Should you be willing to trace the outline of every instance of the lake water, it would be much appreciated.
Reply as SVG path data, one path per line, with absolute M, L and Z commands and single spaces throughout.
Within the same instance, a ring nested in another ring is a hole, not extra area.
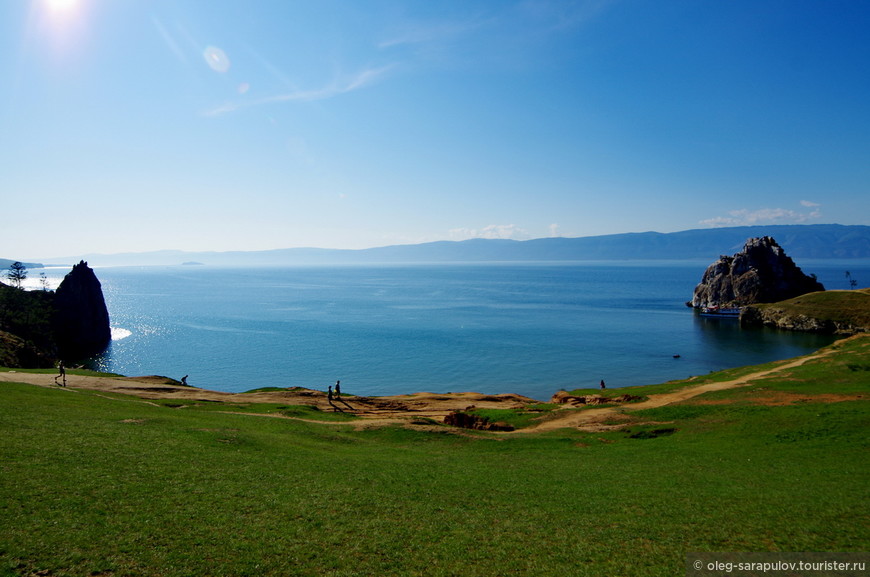
M 418 392 L 513 392 L 544 400 L 561 388 L 595 387 L 604 378 L 609 388 L 665 382 L 722 369 L 802 355 L 832 342 L 830 337 L 740 327 L 735 320 L 703 319 L 684 305 L 709 262 L 591 262 L 564 264 L 492 264 L 262 268 L 190 266 L 98 269 L 116 339 L 107 352 L 93 361 L 98 369 L 130 375 L 160 374 L 178 379 L 189 374 L 189 384 L 210 389 L 237 392 L 265 386 L 322 388 L 341 380 L 343 391 L 366 396 Z M 870 279 L 870 263 L 801 263 L 806 273 L 816 273 L 827 288 L 849 288 L 843 272 L 850 269 L 857 279 Z

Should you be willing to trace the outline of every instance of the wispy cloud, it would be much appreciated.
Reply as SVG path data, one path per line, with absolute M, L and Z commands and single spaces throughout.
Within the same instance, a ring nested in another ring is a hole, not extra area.
M 375 83 L 383 77 L 395 66 L 388 65 L 377 68 L 365 68 L 352 76 L 337 79 L 328 85 L 316 89 L 304 90 L 294 90 L 252 100 L 240 100 L 229 102 L 203 112 L 204 116 L 219 116 L 243 109 L 266 105 L 293 102 L 309 102 L 329 99 L 367 87 Z
M 486 55 L 490 58 L 506 51 L 510 53 L 518 44 L 527 49 L 526 42 L 531 39 L 536 42 L 552 34 L 570 32 L 596 18 L 618 0 L 523 0 L 519 2 L 496 3 L 484 10 L 476 8 L 450 19 L 432 20 L 407 20 L 396 27 L 392 34 L 377 44 L 380 50 L 411 48 L 417 58 L 448 60 L 460 59 L 464 61 Z
M 152 22 L 166 45 L 179 61 L 186 64 L 187 63 L 187 59 L 180 47 L 173 36 L 160 20 L 155 17 L 152 17 Z
M 389 65 L 381 67 L 365 69 L 352 78 L 338 93 L 352 92 L 352 91 L 363 88 L 376 82 L 383 76 L 395 67 L 395 65 Z
M 517 5 L 518 12 L 526 22 L 534 22 L 554 31 L 574 29 L 596 18 L 619 0 L 583 0 L 575 2 L 567 2 L 560 0 L 526 0 Z
M 763 208 L 755 210 L 741 209 L 729 211 L 726 216 L 720 216 L 700 221 L 700 224 L 711 227 L 746 226 L 764 224 L 801 224 L 821 217 L 820 204 L 808 201 L 799 201 L 802 206 L 815 209 L 809 212 L 802 212 L 781 208 Z
M 421 22 L 406 24 L 403 29 L 387 39 L 378 43 L 378 48 L 385 49 L 403 46 L 424 44 L 447 41 L 462 36 L 479 28 L 483 22 L 475 17 L 467 20 L 432 22 Z
M 452 240 L 465 240 L 474 238 L 497 239 L 503 239 L 524 240 L 530 238 L 527 231 L 513 224 L 501 225 L 492 224 L 479 229 L 461 228 L 451 229 L 448 234 Z
M 173 53 L 180 63 L 187 65 L 190 63 L 187 55 L 203 54 L 203 47 L 180 22 L 175 22 L 170 28 L 156 17 L 152 17 L 152 22 L 168 49 Z
M 509 2 L 458 4 L 448 18 L 408 18 L 395 22 L 376 45 L 379 50 L 404 58 L 407 68 L 430 65 L 449 68 L 494 67 L 513 69 L 538 66 L 541 58 L 547 58 L 553 42 L 593 22 L 617 0 L 520 0 Z

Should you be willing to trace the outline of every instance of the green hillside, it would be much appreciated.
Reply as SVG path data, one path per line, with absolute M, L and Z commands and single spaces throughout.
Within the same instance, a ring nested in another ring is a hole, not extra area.
M 307 420 L 219 412 L 206 406 L 161 404 L 121 395 L 0 383 L 0 576 L 49 575 L 53 576 L 320 575 L 340 576 L 401 575 L 616 575 L 681 576 L 688 551 L 867 551 L 870 545 L 867 393 L 870 388 L 870 337 L 862 336 L 836 343 L 832 354 L 740 388 L 710 393 L 678 404 L 626 413 L 627 429 L 593 432 L 565 429 L 541 434 L 465 432 L 443 426 L 356 428 L 356 421 L 318 424 Z
M 787 328 L 798 323 L 803 323 L 809 326 L 815 325 L 823 329 L 828 329 L 832 332 L 839 328 L 844 332 L 853 332 L 870 331 L 870 288 L 857 290 L 836 290 L 810 293 L 789 300 L 767 304 L 757 304 L 751 307 L 758 310 L 764 322 Z

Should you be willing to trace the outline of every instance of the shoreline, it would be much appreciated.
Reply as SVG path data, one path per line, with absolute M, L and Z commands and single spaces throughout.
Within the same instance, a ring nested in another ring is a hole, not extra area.
M 405 419 L 442 417 L 451 412 L 466 410 L 472 406 L 482 409 L 517 409 L 542 402 L 537 400 L 512 393 L 505 393 L 493 395 L 473 392 L 451 393 L 435 393 L 423 392 L 375 397 L 371 396 L 342 395 L 340 399 L 330 402 L 325 392 L 301 387 L 263 391 L 257 390 L 235 393 L 218 391 L 182 385 L 173 379 L 161 376 L 143 376 L 131 377 L 66 375 L 67 388 L 59 387 L 54 380 L 56 373 L 19 372 L 15 369 L 0 372 L 0 382 L 17 382 L 72 391 L 83 390 L 130 395 L 145 400 L 179 400 L 210 403 L 240 404 L 267 403 L 312 406 L 324 412 L 345 412 L 364 418 L 402 415 Z
M 67 388 L 59 387 L 55 382 L 56 372 L 21 372 L 11 369 L 0 371 L 0 382 L 15 382 L 51 388 L 72 393 L 90 391 L 99 394 L 112 393 L 132 396 L 144 402 L 178 400 L 182 408 L 188 403 L 218 403 L 226 405 L 229 413 L 234 405 L 259 403 L 311 407 L 324 413 L 344 413 L 355 418 L 338 421 L 315 421 L 321 424 L 346 425 L 358 428 L 395 425 L 440 425 L 448 414 L 476 409 L 534 409 L 541 401 L 513 393 L 489 394 L 470 392 L 440 394 L 424 392 L 376 397 L 345 395 L 331 402 L 326 392 L 298 387 L 237 393 L 223 392 L 182 385 L 173 379 L 160 376 L 100 376 L 67 374 Z M 624 426 L 614 422 L 627 412 L 666 405 L 687 400 L 708 392 L 749 385 L 760 379 L 833 354 L 838 351 L 837 343 L 858 339 L 870 339 L 870 333 L 862 333 L 837 341 L 812 353 L 776 362 L 772 367 L 756 370 L 731 380 L 694 384 L 687 378 L 683 385 L 671 391 L 643 396 L 637 402 L 609 404 L 603 407 L 567 402 L 552 409 L 546 418 L 527 428 L 517 429 L 515 433 L 541 431 L 568 428 L 590 431 L 614 430 Z M 296 418 L 273 413 L 263 414 L 239 411 L 240 414 L 281 418 Z M 607 389 L 608 394 L 620 389 Z M 570 399 L 578 398 L 562 394 Z

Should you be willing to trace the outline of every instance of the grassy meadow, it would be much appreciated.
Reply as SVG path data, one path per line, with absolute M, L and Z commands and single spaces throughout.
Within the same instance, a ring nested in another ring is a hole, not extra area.
M 867 391 L 870 387 L 870 338 L 836 342 L 837 353 L 738 389 L 706 394 L 682 403 L 633 412 L 626 430 L 589 433 L 566 429 L 544 433 L 483 433 L 430 425 L 356 430 L 358 420 L 311 422 L 323 416 L 301 407 L 255 406 L 248 411 L 290 417 L 273 418 L 191 403 L 147 402 L 123 395 L 0 383 L 0 576 L 48 575 L 55 576 L 198 576 L 545 575 L 670 576 L 684 574 L 684 555 L 690 551 L 866 551 L 870 549 Z M 662 384 L 670 389 L 700 382 Z M 704 378 L 735 378 L 729 373 Z
M 781 315 L 787 315 L 791 317 L 807 317 L 854 327 L 860 327 L 866 330 L 870 329 L 870 288 L 855 290 L 833 290 L 810 293 L 794 298 L 776 303 L 756 304 L 752 306 L 763 311 L 769 309 L 775 310 Z

